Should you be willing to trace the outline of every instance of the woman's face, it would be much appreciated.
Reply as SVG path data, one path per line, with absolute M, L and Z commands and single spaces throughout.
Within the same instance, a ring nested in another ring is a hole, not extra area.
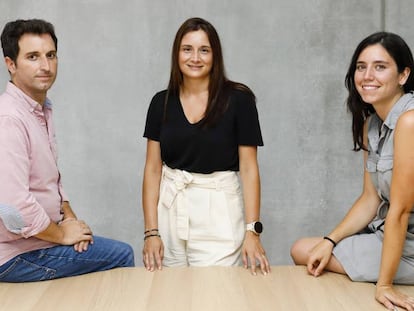
M 184 79 L 208 79 L 213 63 L 213 53 L 207 34 L 202 30 L 198 30 L 196 31 L 191 31 L 184 35 L 181 41 L 178 60 L 180 70 L 181 70 Z
M 371 104 L 375 107 L 375 105 L 383 103 L 386 104 L 394 104 L 404 92 L 402 86 L 408 77 L 409 69 L 407 68 L 401 73 L 399 73 L 396 63 L 383 46 L 379 44 L 375 44 L 367 47 L 361 52 L 357 60 L 355 73 L 354 74 L 354 81 L 357 90 L 364 102 Z

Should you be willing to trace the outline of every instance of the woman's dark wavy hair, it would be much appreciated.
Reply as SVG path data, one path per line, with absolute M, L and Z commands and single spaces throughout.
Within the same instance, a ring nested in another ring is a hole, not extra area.
M 413 56 L 409 47 L 401 37 L 393 33 L 387 32 L 378 32 L 369 36 L 360 42 L 353 55 L 345 79 L 345 85 L 349 93 L 346 103 L 349 111 L 352 115 L 352 127 L 354 151 L 367 150 L 367 147 L 363 143 L 363 131 L 364 123 L 368 116 L 375 113 L 373 106 L 363 101 L 357 90 L 355 85 L 354 76 L 356 69 L 356 64 L 359 56 L 364 49 L 371 45 L 380 44 L 389 54 L 394 60 L 397 66 L 399 74 L 407 67 L 411 70 L 408 78 L 403 87 L 405 93 L 407 93 L 414 90 L 414 65 Z
M 179 96 L 179 92 L 183 82 L 183 76 L 178 61 L 182 38 L 189 32 L 201 30 L 206 33 L 210 43 L 213 55 L 213 63 L 210 73 L 208 102 L 205 114 L 201 124 L 206 127 L 213 125 L 226 109 L 228 104 L 229 89 L 237 89 L 245 91 L 255 98 L 254 94 L 248 87 L 243 84 L 231 81 L 226 77 L 222 49 L 218 33 L 211 23 L 201 18 L 195 17 L 188 19 L 181 25 L 176 34 L 172 49 L 170 78 L 167 91 L 164 110 L 165 112 L 168 101 L 169 95 Z

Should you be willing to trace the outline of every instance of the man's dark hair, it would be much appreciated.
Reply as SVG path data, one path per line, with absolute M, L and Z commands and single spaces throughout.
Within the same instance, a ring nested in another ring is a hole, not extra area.
M 27 33 L 36 34 L 50 34 L 54 42 L 57 51 L 57 38 L 55 34 L 54 27 L 51 23 L 45 21 L 40 19 L 35 19 L 23 20 L 19 19 L 19 20 L 8 22 L 5 26 L 2 32 L 1 37 L 1 44 L 3 51 L 4 57 L 10 57 L 15 63 L 19 52 L 19 46 L 18 42 L 23 35 Z

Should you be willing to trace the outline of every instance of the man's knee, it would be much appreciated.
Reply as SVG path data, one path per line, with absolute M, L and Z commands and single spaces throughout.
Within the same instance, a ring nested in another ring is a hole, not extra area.
M 124 260 L 121 264 L 122 267 L 134 267 L 135 265 L 134 252 L 132 248 L 129 244 L 123 243 L 124 245 L 124 249 L 122 252 L 124 255 Z
M 98 261 L 100 257 L 103 262 L 107 262 L 110 267 L 130 267 L 135 266 L 134 257 L 134 252 L 132 248 L 129 244 L 119 241 L 101 237 L 97 236 L 98 237 L 94 237 L 94 243 L 91 247 L 97 247 L 93 253 L 88 256 L 96 256 Z

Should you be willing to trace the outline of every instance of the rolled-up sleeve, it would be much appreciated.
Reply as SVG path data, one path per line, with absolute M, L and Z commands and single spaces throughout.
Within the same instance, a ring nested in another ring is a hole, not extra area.
M 5 229 L 10 232 L 27 238 L 45 230 L 49 224 L 51 220 L 44 208 L 38 202 L 30 189 L 31 168 L 30 139 L 24 124 L 19 120 L 11 116 L 0 116 L 0 217 L 2 221 L 0 231 Z

